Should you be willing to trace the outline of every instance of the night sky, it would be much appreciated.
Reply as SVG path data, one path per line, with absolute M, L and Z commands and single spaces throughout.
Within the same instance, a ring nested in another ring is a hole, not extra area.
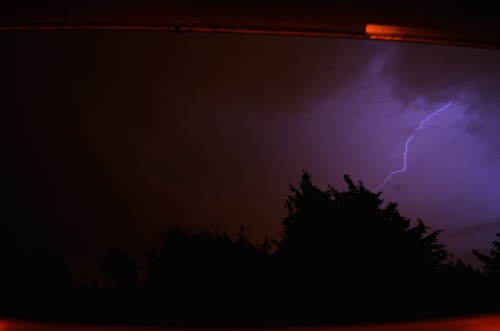
M 342 178 L 344 174 L 374 190 L 393 171 L 402 168 L 406 140 L 415 132 L 407 153 L 407 171 L 393 175 L 382 189 L 384 200 L 398 202 L 400 212 L 414 222 L 419 218 L 432 228 L 445 230 L 440 238 L 453 255 L 480 267 L 470 251 L 474 248 L 487 253 L 500 227 L 500 50 L 377 41 L 253 35 L 123 31 L 21 31 L 0 33 L 0 53 L 2 128 L 3 200 L 0 237 L 2 258 L 9 260 L 28 254 L 33 247 L 45 247 L 60 252 L 69 265 L 77 282 L 97 279 L 97 259 L 111 246 L 122 246 L 138 261 L 155 241 L 160 230 L 176 223 L 198 229 L 225 225 L 234 236 L 242 225 L 253 242 L 260 245 L 266 232 L 272 238 L 279 239 L 288 184 L 298 184 L 302 170 L 310 171 L 314 183 L 326 190 L 328 183 L 340 191 L 346 188 Z M 422 120 L 451 101 L 451 106 L 428 120 L 420 130 L 415 131 Z

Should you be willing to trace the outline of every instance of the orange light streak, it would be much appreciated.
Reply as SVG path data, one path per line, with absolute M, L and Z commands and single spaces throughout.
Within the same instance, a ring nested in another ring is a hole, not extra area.
M 288 327 L 274 328 L 270 327 L 256 328 L 223 328 L 227 331 L 269 331 L 273 330 L 282 331 L 302 331 L 306 330 L 317 331 L 441 331 L 445 330 L 462 331 L 496 331 L 500 330 L 500 315 L 488 315 L 468 317 L 451 318 L 439 320 L 434 320 L 411 322 L 385 323 L 339 326 L 310 327 L 306 328 L 302 327 Z M 216 330 L 216 328 L 152 327 L 122 326 L 96 325 L 85 325 L 43 322 L 39 322 L 16 320 L 4 320 L 0 322 L 0 331 L 109 331 L 189 331 Z
M 401 41 L 423 43 L 430 43 L 448 45 L 464 45 L 466 42 L 453 33 L 448 31 L 442 31 L 431 29 L 397 26 L 370 24 L 366 24 L 365 32 L 369 39 L 376 40 Z
M 181 32 L 219 33 L 253 34 L 264 35 L 302 36 L 307 37 L 351 38 L 362 38 L 367 39 L 363 32 L 335 32 L 313 31 L 287 30 L 262 29 L 242 28 L 212 27 L 167 26 L 129 25 L 94 25 L 76 24 L 74 25 L 22 25 L 0 26 L 0 31 L 32 31 L 36 30 L 40 31 L 61 30 L 96 30 L 127 31 L 158 31 Z

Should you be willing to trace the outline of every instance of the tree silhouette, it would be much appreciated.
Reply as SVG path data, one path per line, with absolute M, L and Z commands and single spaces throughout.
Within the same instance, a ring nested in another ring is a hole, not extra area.
M 265 253 L 249 242 L 242 227 L 235 241 L 229 235 L 225 226 L 222 230 L 218 227 L 213 232 L 206 228 L 199 232 L 195 232 L 188 228 L 182 228 L 178 224 L 160 233 L 160 244 L 150 250 L 147 256 L 148 266 L 144 281 L 144 285 L 151 301 L 162 303 L 151 307 L 151 310 L 168 311 L 169 315 L 164 317 L 187 323 L 198 323 L 202 325 L 208 321 L 212 324 L 226 324 L 232 321 L 249 319 L 252 312 L 251 306 L 258 294 L 263 292 L 262 284 L 265 277 L 261 267 L 265 258 Z
M 318 313 L 328 317 L 327 309 L 332 309 L 340 315 L 354 314 L 350 318 L 360 318 L 362 311 L 369 318 L 373 318 L 378 314 L 385 314 L 389 311 L 397 316 L 406 313 L 407 307 L 416 303 L 408 298 L 437 290 L 439 284 L 433 284 L 448 255 L 444 245 L 437 243 L 441 230 L 432 231 L 419 219 L 414 227 L 408 219 L 401 216 L 395 203 L 388 203 L 385 207 L 379 193 L 369 192 L 360 181 L 357 185 L 346 175 L 344 179 L 348 187 L 346 191 L 338 191 L 330 186 L 325 192 L 313 184 L 309 173 L 304 171 L 299 187 L 290 186 L 290 193 L 285 204 L 289 214 L 282 221 L 283 233 L 274 256 L 280 270 L 280 280 L 277 285 L 283 298 L 290 303 L 285 310 L 293 310 L 297 306 L 296 314 L 307 309 L 311 317 Z M 336 298 L 330 306 L 325 307 L 320 304 L 310 304 L 318 300 L 318 293 L 325 297 Z M 382 296 L 388 298 L 390 309 L 386 305 L 384 311 L 377 308 L 377 300 Z
M 133 287 L 138 284 L 138 264 L 131 258 L 127 252 L 120 248 L 114 247 L 116 248 L 110 248 L 105 256 L 99 258 L 99 268 L 101 273 L 104 278 L 106 288 L 110 285 L 115 288 L 122 288 Z
M 287 214 L 282 221 L 282 237 L 278 240 L 269 239 L 267 233 L 261 245 L 253 246 L 241 226 L 234 240 L 228 233 L 227 227 L 205 228 L 198 232 L 177 224 L 159 233 L 159 242 L 147 252 L 144 280 L 139 283 L 139 265 L 122 248 L 111 248 L 97 262 L 106 284 L 104 288 L 83 286 L 73 287 L 68 268 L 58 254 L 43 250 L 36 251 L 31 258 L 20 261 L 0 286 L 0 313 L 12 316 L 74 318 L 80 321 L 195 326 L 308 326 L 344 322 L 361 322 L 428 317 L 500 311 L 497 298 L 500 293 L 500 241 L 494 241 L 489 256 L 473 250 L 475 256 L 485 264 L 482 273 L 459 260 L 453 261 L 443 245 L 438 240 L 442 230 L 432 230 L 419 219 L 413 222 L 401 215 L 395 203 L 384 203 L 380 194 L 367 190 L 361 182 L 355 183 L 347 175 L 343 178 L 348 187 L 342 192 L 331 187 L 322 190 L 313 184 L 310 173 L 303 171 L 298 187 L 291 185 L 285 204 Z
M 417 220 L 417 225 L 410 227 L 410 220 L 401 216 L 395 203 L 389 203 L 384 208 L 380 193 L 369 192 L 360 181 L 356 186 L 347 174 L 344 179 L 348 186 L 348 191 L 340 192 L 330 187 L 324 192 L 311 183 L 311 177 L 308 172 L 303 172 L 299 188 L 290 185 L 291 194 L 287 197 L 286 204 L 288 215 L 283 221 L 283 235 L 278 247 L 278 255 L 288 255 L 296 261 L 307 261 L 317 263 L 326 258 L 338 265 L 342 265 L 355 272 L 377 269 L 389 270 L 393 272 L 402 271 L 408 272 L 437 270 L 448 255 L 444 246 L 437 241 L 442 230 L 431 231 L 421 220 Z
M 481 300 L 491 303 L 485 306 L 485 310 L 497 313 L 500 312 L 500 302 L 498 298 L 500 294 L 500 241 L 496 240 L 493 242 L 493 246 L 488 255 L 483 254 L 474 249 L 472 252 L 478 259 L 484 263 L 483 270 L 482 268 L 483 274 L 486 279 L 481 290 L 482 296 Z M 496 237 L 500 239 L 500 233 L 496 233 Z
M 7 282 L 12 286 L 20 290 L 26 291 L 45 292 L 64 291 L 72 286 L 72 279 L 68 267 L 62 258 L 57 253 L 44 249 L 36 249 L 30 257 L 22 260 L 18 261 L 7 277 Z
M 483 271 L 488 277 L 500 280 L 500 241 L 493 241 L 493 249 L 490 250 L 490 256 L 481 253 L 474 249 L 473 253 L 478 259 L 484 263 Z M 500 232 L 495 235 L 500 239 Z
M 67 303 L 71 295 L 72 283 L 72 279 L 68 267 L 62 258 L 57 253 L 44 249 L 36 249 L 30 257 L 18 261 L 10 271 L 6 278 L 7 289 L 2 295 L 2 300 L 6 305 L 0 309 L 8 314 L 19 316 L 24 316 L 40 318 L 50 318 L 57 315 L 64 315 L 72 307 Z

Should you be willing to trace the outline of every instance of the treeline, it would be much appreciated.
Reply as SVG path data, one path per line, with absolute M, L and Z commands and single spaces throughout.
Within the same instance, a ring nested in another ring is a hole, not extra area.
M 489 254 L 472 251 L 485 266 L 480 271 L 458 260 L 452 259 L 443 244 L 439 243 L 440 230 L 431 230 L 420 219 L 413 226 L 408 218 L 401 216 L 395 203 L 384 204 L 379 194 L 367 190 L 360 181 L 357 185 L 347 176 L 343 177 L 348 187 L 344 192 L 333 189 L 322 190 L 312 183 L 310 174 L 304 172 L 298 187 L 290 186 L 290 193 L 286 200 L 287 215 L 282 222 L 282 237 L 277 241 L 266 237 L 259 245 L 251 244 L 242 228 L 236 238 L 231 238 L 225 229 L 195 231 L 176 225 L 159 233 L 159 244 L 146 253 L 146 265 L 138 265 L 122 248 L 111 248 L 98 262 L 105 285 L 74 286 L 65 263 L 54 253 L 39 250 L 30 260 L 21 261 L 2 282 L 2 301 L 0 312 L 6 316 L 55 319 L 86 323 L 206 326 L 256 326 L 315 325 L 429 318 L 495 312 L 500 312 L 500 243 L 495 241 Z

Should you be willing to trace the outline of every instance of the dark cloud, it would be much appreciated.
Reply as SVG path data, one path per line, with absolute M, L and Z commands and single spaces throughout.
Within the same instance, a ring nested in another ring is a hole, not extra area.
M 500 87 L 500 52 L 496 51 L 470 48 L 446 47 L 421 44 L 410 44 L 403 47 L 396 45 L 389 46 L 384 67 L 381 73 L 391 82 L 394 98 L 406 104 L 410 103 L 417 99 L 422 98 L 433 104 L 447 102 L 458 99 L 468 104 L 471 111 L 490 112 L 498 112 L 494 109 L 500 104 L 500 97 L 497 92 Z
M 495 50 L 454 47 L 449 47 L 415 44 L 410 44 L 403 47 L 396 45 L 389 46 L 381 74 L 390 84 L 393 96 L 397 100 L 403 104 L 402 109 L 422 109 L 429 112 L 429 108 L 435 108 L 452 101 L 464 107 L 468 115 L 467 124 L 462 128 L 466 132 L 488 146 L 490 151 L 485 157 L 497 164 L 500 160 L 497 152 L 500 146 L 500 92 L 500 52 Z M 426 107 L 406 107 L 418 100 L 426 100 Z
M 463 227 L 452 233 L 454 234 L 451 235 L 458 236 L 469 236 L 474 234 L 483 233 L 487 232 L 489 234 L 493 234 L 497 232 L 500 232 L 500 219 L 498 219 L 498 220 L 486 223 L 483 223 L 473 224 L 469 226 Z

